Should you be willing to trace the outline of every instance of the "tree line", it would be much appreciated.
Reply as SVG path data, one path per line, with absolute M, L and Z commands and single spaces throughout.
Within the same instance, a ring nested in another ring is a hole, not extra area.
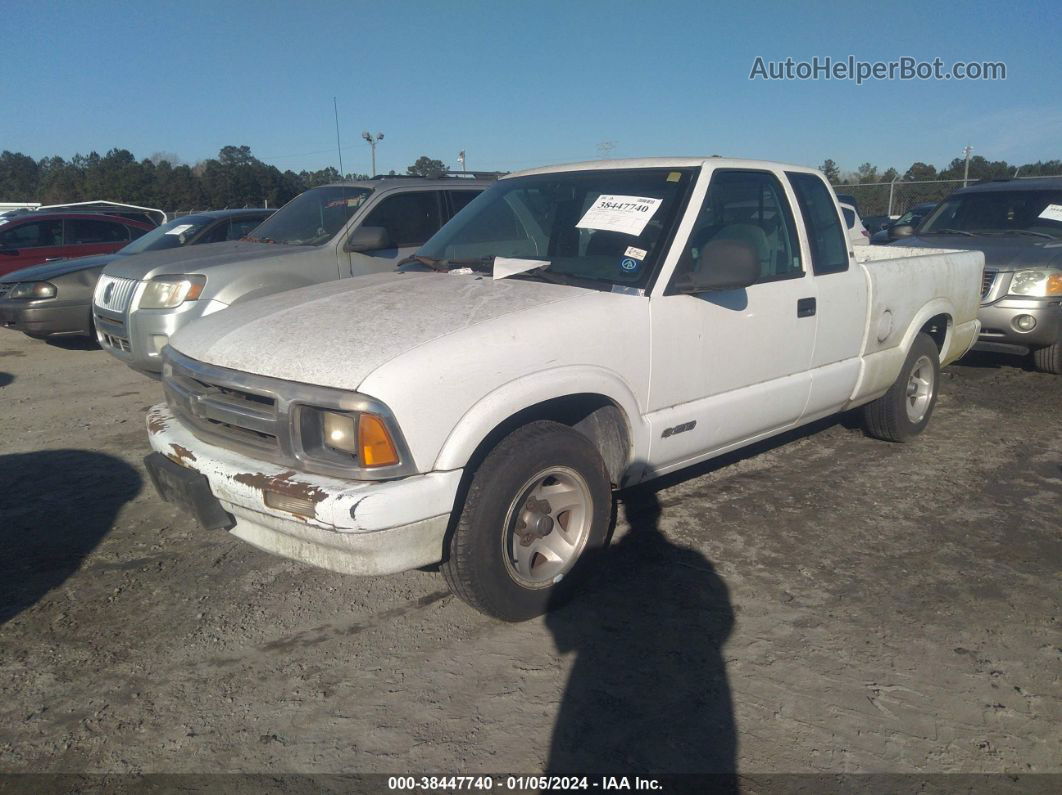
M 103 199 L 163 209 L 167 211 L 257 206 L 279 207 L 303 191 L 322 184 L 368 178 L 365 174 L 341 174 L 333 167 L 312 171 L 283 171 L 258 159 L 248 146 L 224 146 L 217 156 L 191 165 L 183 163 L 175 154 L 159 152 L 140 161 L 127 149 L 114 148 L 102 156 L 94 151 L 86 155 L 77 154 L 68 160 L 57 156 L 35 160 L 30 156 L 5 150 L 0 155 L 0 201 L 18 201 L 54 204 Z M 435 176 L 448 168 L 440 161 L 423 156 L 407 169 L 407 173 Z

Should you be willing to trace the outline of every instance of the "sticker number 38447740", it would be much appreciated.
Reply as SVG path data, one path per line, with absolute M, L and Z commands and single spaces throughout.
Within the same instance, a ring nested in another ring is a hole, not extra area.
M 576 225 L 579 228 L 619 232 L 635 236 L 640 235 L 649 221 L 659 208 L 662 200 L 658 198 L 603 194 L 590 206 Z

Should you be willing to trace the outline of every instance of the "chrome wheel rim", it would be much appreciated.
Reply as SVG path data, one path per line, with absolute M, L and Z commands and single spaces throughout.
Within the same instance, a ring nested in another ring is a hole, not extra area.
M 911 423 L 916 424 L 922 421 L 927 413 L 935 390 L 935 375 L 932 362 L 928 356 L 921 356 L 914 364 L 910 372 L 906 390 L 905 405 L 907 416 Z
M 523 587 L 538 589 L 549 587 L 560 581 L 572 568 L 582 553 L 589 537 L 593 514 L 593 500 L 585 478 L 569 467 L 555 466 L 540 471 L 525 483 L 509 506 L 503 532 L 503 555 L 509 575 Z

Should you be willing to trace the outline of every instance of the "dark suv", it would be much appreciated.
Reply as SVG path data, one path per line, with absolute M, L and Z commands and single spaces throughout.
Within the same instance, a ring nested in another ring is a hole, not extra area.
M 114 252 L 153 229 L 155 225 L 143 221 L 97 213 L 31 212 L 19 216 L 0 224 L 0 275 L 47 261 Z

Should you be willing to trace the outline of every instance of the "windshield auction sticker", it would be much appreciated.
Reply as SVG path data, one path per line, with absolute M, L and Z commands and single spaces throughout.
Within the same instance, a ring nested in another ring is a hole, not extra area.
M 575 227 L 580 228 L 618 232 L 635 236 L 640 235 L 648 222 L 658 210 L 662 200 L 657 198 L 617 195 L 601 195 L 588 209 Z
M 1048 204 L 1044 210 L 1040 213 L 1038 217 L 1043 219 L 1062 222 L 1062 205 L 1056 204 Z

